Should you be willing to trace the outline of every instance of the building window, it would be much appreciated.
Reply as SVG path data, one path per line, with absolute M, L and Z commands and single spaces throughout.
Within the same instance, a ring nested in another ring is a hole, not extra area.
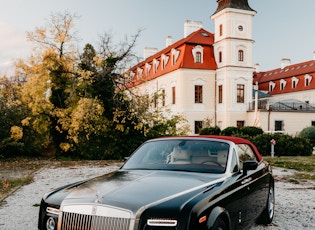
M 245 121 L 237 121 L 237 127 L 239 128 L 243 128 L 245 124 Z
M 172 104 L 175 104 L 176 102 L 176 88 L 174 87 L 172 87 Z
M 311 126 L 315 126 L 315 121 L 311 121 Z
M 218 90 L 218 103 L 222 103 L 223 101 L 223 86 L 221 85 L 219 85 Z
M 310 86 L 310 84 L 312 80 L 312 76 L 311 76 L 307 74 L 306 74 L 304 78 L 305 78 L 305 86 Z
M 172 52 L 172 65 L 175 65 L 180 53 L 180 51 L 173 48 L 171 52 Z
M 222 51 L 220 51 L 219 54 L 219 63 L 222 63 Z
M 154 69 L 154 73 L 157 73 L 158 68 L 160 63 L 160 61 L 156 59 L 154 59 L 153 62 Z
M 277 120 L 275 122 L 275 131 L 283 131 L 283 121 Z
M 199 85 L 195 85 L 195 103 L 202 103 L 203 91 L 203 86 Z
M 287 83 L 287 81 L 283 79 L 281 79 L 280 82 L 280 90 L 284 90 Z
M 237 103 L 244 103 L 244 93 L 245 89 L 244 84 L 237 84 Z
M 219 33 L 221 37 L 223 34 L 223 25 L 221 23 L 219 27 Z
M 244 60 L 244 51 L 243 50 L 239 50 L 238 53 L 238 60 L 241 62 L 245 61 Z
M 165 89 L 163 89 L 162 92 L 162 106 L 165 106 L 165 97 L 166 97 L 165 93 Z
M 274 89 L 276 84 L 274 82 L 270 81 L 269 84 L 269 92 L 273 92 Z
M 201 52 L 197 52 L 196 55 L 196 63 L 201 63 Z
M 292 77 L 292 87 L 293 89 L 296 88 L 299 81 L 299 79 L 295 77 Z
M 192 49 L 192 53 L 194 58 L 194 62 L 197 63 L 203 63 L 203 47 L 199 45 L 198 45 Z
M 195 128 L 194 132 L 195 134 L 199 134 L 203 126 L 203 121 L 195 121 Z

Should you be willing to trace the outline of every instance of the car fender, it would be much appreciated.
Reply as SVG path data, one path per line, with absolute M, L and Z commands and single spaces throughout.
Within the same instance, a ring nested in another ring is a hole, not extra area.
M 230 223 L 231 224 L 229 213 L 222 207 L 218 206 L 214 208 L 209 215 L 208 219 L 207 224 L 208 229 L 212 229 L 213 226 L 218 217 L 223 216 L 225 220 L 228 220 L 227 226 L 228 224 L 229 229 L 231 229 Z

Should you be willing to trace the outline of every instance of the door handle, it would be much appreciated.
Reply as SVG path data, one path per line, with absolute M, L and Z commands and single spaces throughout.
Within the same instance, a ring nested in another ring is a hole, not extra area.
M 242 181 L 241 182 L 242 185 L 249 183 L 252 179 L 250 176 L 249 178 L 247 178 Z

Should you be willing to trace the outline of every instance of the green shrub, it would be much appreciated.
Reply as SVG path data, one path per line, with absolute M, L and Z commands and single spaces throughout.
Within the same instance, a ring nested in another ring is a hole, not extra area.
M 228 127 L 224 129 L 221 131 L 221 135 L 226 136 L 231 136 L 239 134 L 241 134 L 241 132 L 240 128 L 233 126 L 229 126 L 231 127 Z
M 312 145 L 309 140 L 304 138 L 298 137 L 293 137 L 289 135 L 279 134 L 261 134 L 256 136 L 247 138 L 255 144 L 261 154 L 266 156 L 271 154 L 271 144 L 270 142 L 273 138 L 276 142 L 275 147 L 274 145 L 275 156 L 310 156 L 312 153 L 313 148 Z
M 315 126 L 309 126 L 311 127 L 307 127 L 302 130 L 299 135 L 300 137 L 305 138 L 311 139 L 315 139 Z
M 240 131 L 242 134 L 250 136 L 256 136 L 262 134 L 263 134 L 263 129 L 259 127 L 251 126 L 246 126 L 242 128 L 241 127 Z
M 315 126 L 309 126 L 311 127 L 307 127 L 302 130 L 299 135 L 299 137 L 304 138 L 305 138 L 309 139 L 312 145 L 315 146 Z
M 202 129 L 199 134 L 202 135 L 220 135 L 221 131 L 221 129 L 217 126 L 213 127 L 204 128 Z

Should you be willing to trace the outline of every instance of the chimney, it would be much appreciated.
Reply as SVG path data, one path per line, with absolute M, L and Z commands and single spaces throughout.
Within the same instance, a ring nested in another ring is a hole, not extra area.
M 172 43 L 172 36 L 167 36 L 166 39 L 166 47 L 170 46 Z
M 283 69 L 288 66 L 291 65 L 291 59 L 287 58 L 282 58 L 281 61 L 281 69 Z
M 158 49 L 156 48 L 145 47 L 144 50 L 144 59 L 146 59 L 151 56 L 158 52 Z
M 184 36 L 185 38 L 191 34 L 192 33 L 202 28 L 203 28 L 202 22 L 200 21 L 185 20 L 184 25 Z
M 315 51 L 313 51 L 313 60 L 315 60 Z
M 260 66 L 257 62 L 254 67 L 255 68 L 255 72 L 258 73 L 260 73 Z

